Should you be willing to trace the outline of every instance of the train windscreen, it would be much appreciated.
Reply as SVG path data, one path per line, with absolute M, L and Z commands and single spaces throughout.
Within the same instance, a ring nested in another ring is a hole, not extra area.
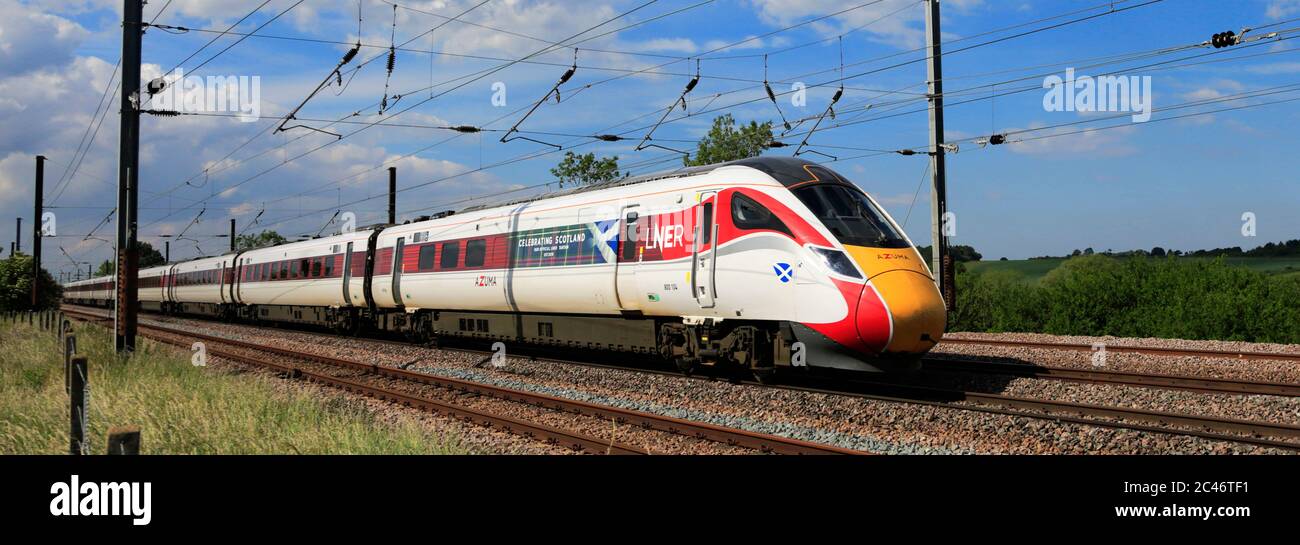
M 836 237 L 842 244 L 878 248 L 905 248 L 911 245 L 893 227 L 886 217 L 864 194 L 845 186 L 834 184 L 812 184 L 792 191 Z

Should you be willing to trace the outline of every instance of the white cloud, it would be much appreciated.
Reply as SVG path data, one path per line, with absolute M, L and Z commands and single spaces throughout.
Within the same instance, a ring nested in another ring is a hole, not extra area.
M 1269 18 L 1276 19 L 1280 19 L 1300 12 L 1300 0 L 1272 0 L 1266 9 L 1266 14 Z
M 825 36 L 835 36 L 862 27 L 859 31 L 875 40 L 901 47 L 912 48 L 922 46 L 924 38 L 924 11 L 915 0 L 887 0 L 849 11 L 825 21 L 820 21 L 808 26 Z M 775 26 L 786 27 L 830 13 L 842 11 L 863 3 L 856 0 L 750 0 L 758 10 L 760 18 L 765 22 Z M 983 0 L 950 0 L 944 4 L 960 12 L 970 10 L 983 4 Z
M 0 20 L 0 79 L 30 72 L 50 63 L 65 63 L 72 60 L 76 48 L 90 32 L 74 22 L 64 18 L 44 13 L 14 0 L 0 0 L 0 12 L 5 14 Z
M 1287 62 L 1283 63 L 1275 63 L 1252 66 L 1245 69 L 1253 74 L 1266 75 L 1270 75 L 1291 74 L 1300 73 L 1300 62 Z
M 1085 128 L 1075 127 L 1059 127 L 1061 128 L 1043 130 L 1011 136 L 1008 148 L 1015 153 L 1062 159 L 1078 159 L 1127 156 L 1138 152 L 1135 147 L 1125 142 L 1127 136 L 1134 132 L 1134 127 L 1126 127 L 1075 133 Z M 1036 122 L 1028 127 L 1035 128 L 1045 126 Z M 1012 133 L 1022 130 L 1014 128 L 1007 131 Z M 1018 141 L 1022 139 L 1038 138 L 1035 140 Z

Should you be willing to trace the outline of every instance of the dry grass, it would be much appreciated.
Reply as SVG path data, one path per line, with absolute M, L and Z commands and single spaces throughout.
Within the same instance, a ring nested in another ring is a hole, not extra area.
M 287 387 L 281 379 L 256 373 L 239 374 L 191 366 L 188 352 L 142 339 L 137 353 L 127 361 L 119 360 L 112 352 L 112 337 L 101 327 L 85 325 L 77 327 L 80 352 L 90 363 L 88 442 L 93 452 L 104 453 L 107 429 L 121 425 L 136 425 L 142 429 L 142 454 L 461 454 L 467 451 L 456 438 L 436 434 L 412 417 L 381 418 L 369 411 L 363 401 L 333 396 L 319 397 L 304 389 Z M 68 397 L 65 391 L 62 360 L 54 335 L 26 325 L 0 324 L 0 454 L 66 454 L 69 430 Z

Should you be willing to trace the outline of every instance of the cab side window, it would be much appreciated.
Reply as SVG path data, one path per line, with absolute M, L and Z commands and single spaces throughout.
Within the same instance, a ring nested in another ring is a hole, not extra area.
M 789 228 L 769 210 L 753 199 L 742 194 L 736 192 L 732 197 L 731 209 L 733 223 L 737 228 L 745 230 L 773 230 L 793 236 Z

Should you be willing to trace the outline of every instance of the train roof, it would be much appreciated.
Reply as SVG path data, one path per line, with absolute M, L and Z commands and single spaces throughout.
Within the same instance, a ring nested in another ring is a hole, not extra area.
M 639 184 L 658 180 L 707 174 L 723 167 L 736 166 L 744 166 L 759 170 L 771 176 L 779 182 L 788 187 L 801 183 L 818 180 L 815 174 L 810 181 L 808 172 L 805 167 L 814 166 L 825 168 L 811 161 L 794 157 L 764 157 L 760 156 L 728 162 L 701 166 L 686 167 L 639 176 L 621 178 L 566 190 L 550 192 L 509 201 L 470 206 L 459 211 L 461 213 L 526 203 L 553 198 L 596 191 L 605 189 Z M 845 181 L 831 170 L 825 169 L 841 181 Z

